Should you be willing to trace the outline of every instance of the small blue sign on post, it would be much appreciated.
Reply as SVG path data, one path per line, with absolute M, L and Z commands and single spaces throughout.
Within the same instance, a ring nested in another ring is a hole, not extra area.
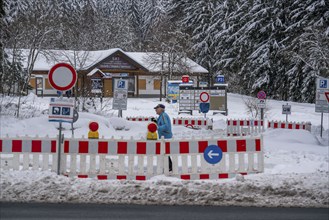
M 210 164 L 215 164 L 220 162 L 222 158 L 223 154 L 221 148 L 216 145 L 209 145 L 204 151 L 204 159 Z
M 327 81 L 325 78 L 324 80 L 320 80 L 319 87 L 320 88 L 327 88 L 328 87 L 327 82 Z
M 204 113 L 208 113 L 208 112 L 210 108 L 210 103 L 201 103 L 199 104 L 200 112 Z
M 215 79 L 215 82 L 219 84 L 224 84 L 225 83 L 224 76 L 225 75 L 217 75 Z
M 123 89 L 127 86 L 125 86 L 126 81 L 124 80 L 118 80 L 117 84 L 117 88 Z

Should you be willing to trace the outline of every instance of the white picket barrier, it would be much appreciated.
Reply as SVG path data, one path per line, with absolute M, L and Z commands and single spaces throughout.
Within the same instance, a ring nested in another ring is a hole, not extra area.
M 213 123 L 212 119 L 208 118 L 186 118 L 181 117 L 177 118 L 173 118 L 173 124 L 174 126 L 181 125 L 183 126 L 196 128 L 197 127 L 201 128 L 202 127 L 208 129 L 212 129 Z
M 263 143 L 262 136 L 257 137 L 230 137 L 218 139 L 170 140 L 166 140 L 165 157 L 170 155 L 172 162 L 172 175 L 182 179 L 189 179 L 193 180 L 198 179 L 215 179 L 230 178 L 238 174 L 247 175 L 245 174 L 264 172 L 264 166 Z M 204 150 L 210 145 L 216 145 L 220 147 L 223 153 L 223 156 L 221 160 L 218 164 L 214 165 L 208 164 L 204 158 Z M 166 175 L 170 175 L 169 168 L 169 160 L 165 158 L 164 171 Z
M 176 176 L 183 179 L 207 179 L 230 178 L 239 173 L 244 174 L 263 172 L 264 169 L 262 137 L 227 137 L 218 139 L 210 138 L 206 139 L 178 140 L 173 139 L 169 140 L 148 141 L 144 140 L 104 139 L 65 139 L 61 149 L 61 168 L 60 173 L 67 176 L 73 176 L 81 178 L 114 179 L 135 180 L 145 180 L 157 175 L 165 174 L 166 175 Z M 46 170 L 57 171 L 57 143 L 56 139 L 46 138 L 26 138 L 6 138 L 0 139 L 0 154 L 1 164 L 0 168 L 3 170 Z M 223 158 L 217 165 L 210 165 L 204 160 L 203 155 L 205 148 L 213 144 L 219 146 L 223 152 Z M 173 165 L 173 173 L 169 172 L 168 156 L 172 157 Z
M 236 119 L 238 120 L 233 119 L 229 119 L 228 121 L 227 119 L 227 136 L 238 136 L 255 135 L 260 134 L 265 131 L 264 126 L 264 122 L 263 120 L 243 119 Z
M 269 121 L 268 124 L 268 128 L 275 129 L 281 128 L 282 129 L 295 129 L 299 130 L 300 129 L 304 130 L 311 131 L 311 122 L 295 122 L 277 121 Z
M 126 120 L 131 121 L 151 121 L 152 118 L 157 118 L 155 117 L 149 117 L 139 116 L 136 116 L 132 117 L 126 117 Z
M 37 170 L 46 170 L 57 171 L 57 140 L 51 138 L 27 137 L 21 138 L 22 137 L 13 138 L 8 137 L 0 139 L 0 159 L 1 163 L 0 167 L 4 170 L 30 170 L 28 169 Z
M 146 180 L 153 176 L 163 174 L 163 153 L 161 153 L 161 145 L 164 144 L 160 141 L 135 140 L 100 139 L 66 139 L 64 142 L 64 155 L 61 162 L 61 172 L 68 176 L 77 176 L 81 178 L 92 178 L 96 177 L 99 179 L 118 179 L 141 180 Z

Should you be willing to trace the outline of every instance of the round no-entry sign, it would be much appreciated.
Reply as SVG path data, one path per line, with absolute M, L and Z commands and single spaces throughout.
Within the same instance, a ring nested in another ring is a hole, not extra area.
M 203 102 L 208 102 L 210 98 L 209 94 L 206 92 L 201 92 L 200 95 L 200 101 Z
M 74 68 L 70 65 L 66 63 L 58 63 L 51 68 L 48 74 L 48 79 L 51 86 L 55 89 L 61 91 L 66 91 L 71 89 L 75 84 L 77 80 L 77 74 Z
M 263 91 L 259 91 L 257 94 L 257 98 L 260 99 L 266 99 L 266 93 Z

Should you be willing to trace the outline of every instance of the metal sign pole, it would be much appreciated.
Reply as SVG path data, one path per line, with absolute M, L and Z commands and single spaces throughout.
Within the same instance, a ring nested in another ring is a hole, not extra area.
M 62 133 L 62 122 L 59 122 L 59 129 L 58 144 L 58 158 L 56 159 L 58 159 L 57 163 L 58 161 L 57 166 L 57 175 L 60 175 L 60 171 L 61 159 L 61 149 Z M 61 94 L 59 98 L 62 99 L 63 99 L 63 92 L 61 92 Z
M 323 112 L 321 112 L 321 125 L 320 136 L 322 139 L 323 125 Z
M 288 114 L 286 114 L 286 123 L 288 123 Z
M 73 122 L 72 121 L 71 126 L 72 134 L 71 132 L 72 136 L 73 138 L 74 136 L 74 131 Z
M 60 175 L 60 171 L 61 157 L 61 150 L 62 134 L 62 122 L 59 122 L 59 130 L 58 145 L 58 159 L 57 170 L 57 174 Z
M 264 112 L 262 107 L 261 109 L 261 120 L 263 120 L 264 116 Z

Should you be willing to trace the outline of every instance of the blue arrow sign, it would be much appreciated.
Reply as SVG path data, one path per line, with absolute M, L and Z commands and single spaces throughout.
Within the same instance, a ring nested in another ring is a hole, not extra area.
M 204 151 L 204 158 L 208 163 L 213 164 L 219 163 L 221 161 L 223 154 L 221 148 L 216 145 L 209 145 Z
M 208 112 L 210 108 L 210 103 L 201 103 L 199 104 L 200 112 L 204 113 L 208 113 Z

